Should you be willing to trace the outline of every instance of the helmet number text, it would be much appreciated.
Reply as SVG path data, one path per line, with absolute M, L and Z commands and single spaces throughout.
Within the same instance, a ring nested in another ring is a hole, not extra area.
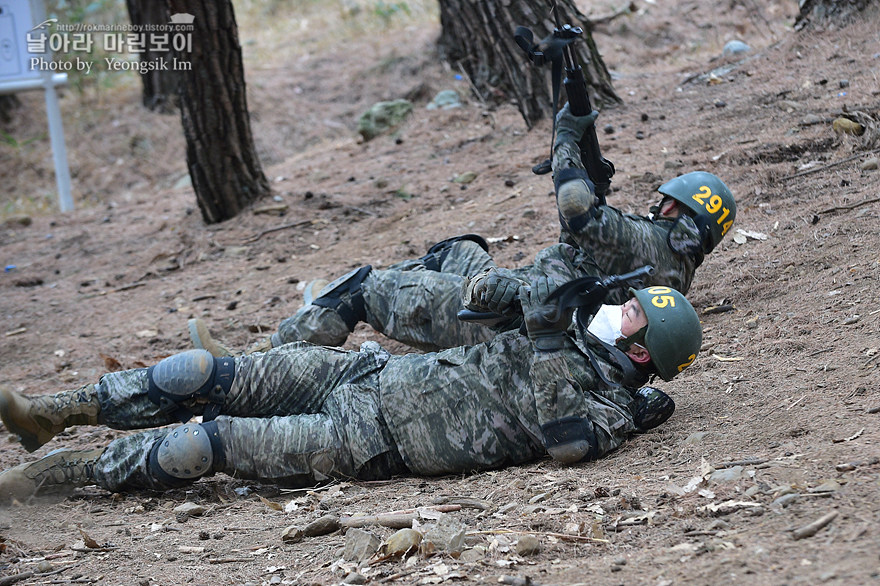
M 696 354 L 692 354 L 688 357 L 688 361 L 682 364 L 677 367 L 679 373 L 681 372 L 688 367 L 694 362 L 696 358 Z
M 704 185 L 700 187 L 699 192 L 694 194 L 692 198 L 705 208 L 707 212 L 713 216 L 718 215 L 716 223 L 722 227 L 721 236 L 725 235 L 733 223 L 733 220 L 724 221 L 730 213 L 730 209 L 723 206 L 723 200 L 721 196 L 717 195 L 713 195 L 709 187 Z
M 647 292 L 652 295 L 651 304 L 658 308 L 672 308 L 676 306 L 675 298 L 671 295 L 672 291 L 669 287 L 652 287 L 647 289 Z

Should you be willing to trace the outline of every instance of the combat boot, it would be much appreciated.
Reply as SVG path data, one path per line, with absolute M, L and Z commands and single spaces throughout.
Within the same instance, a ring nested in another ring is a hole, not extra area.
M 34 496 L 63 495 L 71 493 L 75 488 L 95 484 L 93 471 L 96 462 L 104 450 L 100 448 L 86 451 L 64 450 L 57 450 L 34 462 L 22 464 L 0 473 L 0 502 L 15 500 L 23 501 Z
M 484 251 L 488 253 L 489 248 L 488 243 L 483 237 L 476 234 L 466 234 L 453 237 L 437 242 L 431 246 L 426 254 L 418 259 L 422 264 L 426 270 L 441 272 L 445 261 L 455 244 L 462 241 L 468 241 L 476 243 Z
M 235 356 L 237 353 L 229 349 L 212 337 L 204 321 L 198 318 L 188 320 L 188 327 L 190 338 L 195 349 L 199 349 L 206 350 L 215 357 L 219 358 L 229 356 Z
M 253 344 L 246 349 L 244 353 L 247 355 L 260 352 L 258 353 L 266 352 L 274 347 L 273 341 L 271 337 L 268 337 Z
M 27 451 L 32 452 L 42 446 L 67 427 L 74 425 L 97 425 L 101 408 L 96 389 L 90 384 L 76 390 L 66 391 L 52 395 L 27 397 L 5 388 L 0 388 L 0 417 L 8 430 L 19 436 L 21 444 Z
M 314 299 L 320 296 L 321 290 L 329 284 L 329 281 L 322 279 L 316 279 L 307 283 L 303 291 L 303 299 L 304 305 L 311 305 Z

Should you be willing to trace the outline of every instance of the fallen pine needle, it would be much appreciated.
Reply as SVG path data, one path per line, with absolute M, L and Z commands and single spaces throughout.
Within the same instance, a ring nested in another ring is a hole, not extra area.
M 715 354 L 710 355 L 716 359 L 722 362 L 728 362 L 741 361 L 745 359 L 742 357 L 726 357 Z
M 265 229 L 244 241 L 245 244 L 255 242 L 267 234 L 287 229 L 302 227 L 313 223 L 313 220 L 304 220 L 295 222 L 271 228 Z
M 856 439 L 862 435 L 866 428 L 862 428 L 851 436 L 841 439 L 834 439 L 832 443 L 839 443 L 852 441 Z
M 584 541 L 602 543 L 609 543 L 609 540 L 589 537 L 549 532 L 519 531 L 502 529 L 500 530 L 473 531 L 468 531 L 465 535 L 480 535 L 503 534 L 528 535 L 542 535 L 567 540 Z

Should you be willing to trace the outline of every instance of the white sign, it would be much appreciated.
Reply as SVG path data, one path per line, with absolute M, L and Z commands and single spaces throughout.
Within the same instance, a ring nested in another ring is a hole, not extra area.
M 43 88 L 45 94 L 50 138 L 52 148 L 60 210 L 65 212 L 73 209 L 70 187 L 70 178 L 61 117 L 55 86 L 66 83 L 67 74 L 36 70 L 30 67 L 30 61 L 34 56 L 31 44 L 34 38 L 44 38 L 48 23 L 45 19 L 45 10 L 42 0 L 0 0 L 0 94 Z
M 0 82 L 28 79 L 40 79 L 40 72 L 31 70 L 28 66 L 28 60 L 30 56 L 27 49 L 26 35 L 34 26 L 31 15 L 29 0 L 0 0 Z

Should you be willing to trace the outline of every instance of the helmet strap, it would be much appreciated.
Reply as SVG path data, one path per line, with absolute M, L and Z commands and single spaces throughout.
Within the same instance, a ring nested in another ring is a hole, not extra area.
M 700 232 L 701 240 L 703 244 L 703 249 L 706 254 L 710 253 L 714 247 L 712 243 L 711 232 L 709 226 L 709 221 L 704 215 L 697 215 L 693 218 L 695 224 Z
M 610 388 L 617 388 L 621 385 L 636 388 L 640 387 L 645 383 L 647 378 L 640 367 L 643 366 L 633 362 L 625 352 L 593 335 L 586 327 L 582 320 L 578 318 L 576 322 L 584 344 L 583 348 L 575 343 L 576 348 L 587 357 L 600 379 Z M 593 351 L 586 342 L 590 339 L 602 347 L 610 358 L 622 371 L 623 377 L 620 383 L 613 382 L 604 373 Z
M 650 356 L 650 352 L 644 344 L 644 340 L 647 329 L 647 325 L 632 335 L 618 340 L 615 345 L 615 348 L 625 353 L 630 362 L 640 371 L 648 375 L 652 375 L 656 373 L 656 367 L 654 366 L 652 357 Z M 631 355 L 633 345 L 636 345 L 643 349 L 645 354 L 649 358 L 644 361 L 638 360 Z
M 618 340 L 615 344 L 616 347 L 622 351 L 627 352 L 633 344 L 638 344 L 643 346 L 648 326 L 644 326 L 632 335 Z

